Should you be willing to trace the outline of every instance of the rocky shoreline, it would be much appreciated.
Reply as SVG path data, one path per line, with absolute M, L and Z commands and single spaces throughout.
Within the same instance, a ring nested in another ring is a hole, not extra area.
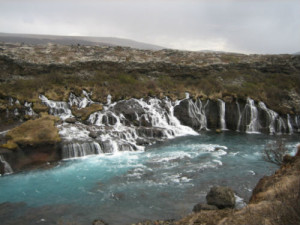
M 208 202 L 212 203 L 210 195 L 217 196 L 217 201 L 222 200 L 221 208 L 217 209 L 212 205 L 208 205 L 200 203 L 194 207 L 194 213 L 184 217 L 181 219 L 176 221 L 172 220 L 165 221 L 161 220 L 153 221 L 145 221 L 133 224 L 136 225 L 232 225 L 236 224 L 238 225 L 245 224 L 250 225 L 265 224 L 299 224 L 300 218 L 300 145 L 298 145 L 298 149 L 296 154 L 294 157 L 287 155 L 284 159 L 284 161 L 280 168 L 272 175 L 261 178 L 252 192 L 252 196 L 248 204 L 243 209 L 232 209 L 232 204 L 227 208 L 222 207 L 224 202 L 234 203 L 230 198 L 232 190 L 222 187 L 214 187 L 213 192 L 220 192 L 212 194 L 212 190 L 208 194 Z M 225 192 L 228 197 L 223 197 Z

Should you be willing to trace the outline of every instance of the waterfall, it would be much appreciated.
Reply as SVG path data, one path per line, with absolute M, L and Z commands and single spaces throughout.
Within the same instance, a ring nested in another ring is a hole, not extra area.
M 205 113 L 205 107 L 207 106 L 208 102 L 203 106 L 201 100 L 199 99 L 197 99 L 195 103 L 190 99 L 188 102 L 188 113 L 190 117 L 196 120 L 196 123 L 200 124 L 200 126 L 199 130 L 207 130 L 207 119 Z
M 62 140 L 63 158 L 69 158 L 80 157 L 86 155 L 124 151 L 144 150 L 145 146 L 160 141 L 167 139 L 185 135 L 199 135 L 192 128 L 182 125 L 178 119 L 174 115 L 174 107 L 181 105 L 185 105 L 187 111 L 185 115 L 192 119 L 192 123 L 200 130 L 207 129 L 207 118 L 205 113 L 209 100 L 204 105 L 199 98 L 195 102 L 191 99 L 185 99 L 173 102 L 167 98 L 161 100 L 156 98 L 122 100 L 117 102 L 112 103 L 110 94 L 107 97 L 107 105 L 103 106 L 103 110 L 92 113 L 85 123 L 78 122 L 74 124 L 68 123 L 64 123 L 57 125 Z M 43 95 L 40 96 L 41 101 L 50 108 L 49 112 L 62 118 L 72 117 L 71 107 L 75 105 L 79 108 L 84 108 L 95 102 L 90 99 L 90 94 L 83 92 L 83 97 L 78 97 L 74 94 L 70 94 L 68 103 L 49 100 Z M 242 113 L 238 101 L 237 103 L 238 117 L 237 130 L 239 130 L 244 119 L 248 124 L 245 131 L 249 133 L 258 132 L 260 128 L 258 115 L 258 111 L 252 99 L 248 98 L 245 108 Z M 264 103 L 260 102 L 258 107 L 267 112 L 269 122 L 268 127 L 270 133 L 286 131 L 286 124 L 278 114 L 266 107 Z M 217 103 L 219 108 L 219 115 L 220 125 L 222 130 L 226 130 L 225 111 L 225 102 L 219 99 Z M 291 122 L 289 122 L 289 130 L 291 130 Z
M 55 116 L 59 116 L 61 119 L 65 119 L 69 117 L 72 117 L 72 113 L 69 105 L 68 104 L 68 103 L 61 101 L 56 101 L 48 100 L 48 98 L 43 95 L 40 95 L 39 98 L 41 99 L 42 103 L 46 105 L 46 106 L 50 108 L 49 111 L 49 113 Z
M 189 99 L 190 98 L 190 94 L 187 92 L 185 92 L 185 99 Z
M 297 128 L 297 131 L 300 132 L 300 119 L 298 117 L 300 116 L 296 115 L 295 116 L 294 120 L 295 118 L 295 124 Z
M 9 103 L 9 105 L 12 106 L 14 105 L 14 101 L 13 98 L 9 97 L 9 101 L 8 99 Z
M 27 115 L 32 116 L 37 114 L 33 111 L 32 107 L 32 103 L 26 102 L 24 103 L 25 111 L 25 115 Z
M 173 102 L 166 98 L 162 100 L 155 98 L 150 98 L 146 100 L 142 99 L 136 99 L 124 100 L 105 106 L 102 111 L 95 112 L 90 115 L 87 121 L 88 125 L 81 123 L 72 124 L 66 123 L 58 125 L 59 133 L 62 139 L 67 142 L 63 146 L 63 158 L 70 158 L 79 157 L 92 154 L 107 153 L 122 151 L 144 150 L 144 146 L 153 143 L 157 141 L 184 135 L 195 135 L 199 134 L 189 127 L 181 125 L 179 121 L 174 115 L 174 108 L 180 101 Z M 77 104 L 74 99 L 72 95 L 72 104 Z M 97 135 L 89 135 L 92 130 Z
M 221 130 L 226 130 L 225 114 L 225 102 L 220 99 L 218 99 L 219 110 L 220 114 L 219 114 Z
M 80 157 L 88 155 L 97 154 L 103 153 L 101 146 L 96 142 L 87 142 L 83 143 L 68 143 L 63 145 L 62 151 L 62 155 L 63 159 Z
M 290 121 L 290 116 L 291 115 L 287 114 L 287 123 L 289 134 L 293 134 L 293 128 Z
M 111 103 L 112 96 L 109 94 L 107 97 L 107 105 L 110 105 Z
M 259 102 L 259 107 L 267 113 L 268 117 L 269 126 L 268 124 L 268 126 L 270 135 L 271 134 L 275 134 L 276 132 L 275 122 L 280 118 L 277 117 L 279 117 L 277 113 L 272 110 L 267 108 L 265 104 L 263 102 Z
M 236 101 L 237 108 L 238 112 L 238 119 L 236 131 L 240 131 L 240 127 L 242 116 L 239 103 Z
M 14 110 L 14 114 L 15 116 L 19 116 L 20 114 L 17 108 L 15 109 Z
M 258 113 L 257 109 L 254 103 L 254 100 L 247 98 L 247 103 L 245 107 L 249 107 L 250 109 L 250 122 L 247 126 L 246 131 L 248 133 L 258 133 L 259 131 Z
M 4 167 L 4 174 L 9 174 L 13 173 L 13 171 L 11 167 L 7 161 L 6 161 L 2 155 L 0 155 L 0 163 L 2 163 Z
M 72 106 L 77 106 L 79 109 L 84 108 L 94 103 L 90 98 L 91 93 L 89 93 L 83 90 L 82 93 L 84 97 L 83 98 L 81 97 L 77 97 L 75 94 L 71 93 L 70 92 L 69 100 L 69 104 L 72 108 Z

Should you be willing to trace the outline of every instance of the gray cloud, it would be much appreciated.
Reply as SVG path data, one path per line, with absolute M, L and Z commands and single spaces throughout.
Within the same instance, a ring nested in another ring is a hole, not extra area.
M 300 2 L 296 0 L 202 0 L 188 0 L 184 1 L 158 0 L 153 1 L 139 0 L 102 0 L 98 1 L 44 0 L 0 0 L 0 32 L 50 34 L 67 35 L 104 36 L 122 37 L 155 44 L 167 47 L 191 50 L 200 50 L 205 49 L 254 53 L 292 53 L 300 50 Z

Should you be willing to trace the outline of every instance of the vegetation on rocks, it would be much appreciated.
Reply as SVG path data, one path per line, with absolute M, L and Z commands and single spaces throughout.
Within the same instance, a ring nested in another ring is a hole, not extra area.
M 103 109 L 103 106 L 98 104 L 93 104 L 85 108 L 79 109 L 78 110 L 75 106 L 72 110 L 72 114 L 76 116 L 77 117 L 81 118 L 81 120 L 87 120 L 90 115 L 95 112 L 100 111 Z
M 60 142 L 60 137 L 58 133 L 58 129 L 56 128 L 55 123 L 60 119 L 51 115 L 43 114 L 40 118 L 33 120 L 29 120 L 25 122 L 19 126 L 9 131 L 6 135 L 6 137 L 8 140 L 6 144 L 2 145 L 2 147 L 10 149 L 14 149 L 20 146 L 35 146 L 49 144 L 54 144 Z
M 105 104 L 108 93 L 112 95 L 112 100 L 128 99 L 133 97 L 138 98 L 153 96 L 161 98 L 167 96 L 173 99 L 183 98 L 185 92 L 189 92 L 192 97 L 208 98 L 212 99 L 221 98 L 225 99 L 229 96 L 233 99 L 237 98 L 244 99 L 248 96 L 255 100 L 261 100 L 270 108 L 280 113 L 300 114 L 300 56 L 294 55 L 247 55 L 231 53 L 195 52 L 168 50 L 150 51 L 119 47 L 75 46 L 48 45 L 32 46 L 23 46 L 2 44 L 0 55 L 0 100 L 5 100 L 9 95 L 22 101 L 29 101 L 36 104 L 40 102 L 38 95 L 43 94 L 50 99 L 57 100 L 66 100 L 70 92 L 80 93 L 82 89 L 93 92 L 92 99 Z

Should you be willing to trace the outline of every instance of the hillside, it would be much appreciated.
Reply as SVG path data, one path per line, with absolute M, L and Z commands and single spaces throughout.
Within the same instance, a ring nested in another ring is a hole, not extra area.
M 44 94 L 51 99 L 58 100 L 65 100 L 71 91 L 80 95 L 82 89 L 93 92 L 92 98 L 96 101 L 105 102 L 108 94 L 112 94 L 112 100 L 127 99 L 133 97 L 139 98 L 150 96 L 156 96 L 160 98 L 167 96 L 174 100 L 184 98 L 185 92 L 189 92 L 192 97 L 206 99 L 245 99 L 250 96 L 253 100 L 265 102 L 268 107 L 282 114 L 300 114 L 300 55 L 247 55 L 231 53 L 205 52 L 194 52 L 171 50 L 161 50 L 155 51 L 134 49 L 132 48 L 107 46 L 103 47 L 97 46 L 74 46 L 51 44 L 44 45 L 0 44 L 0 102 L 4 109 L 7 97 L 13 97 L 22 101 L 39 102 L 38 94 Z
M 67 45 L 78 45 L 101 46 L 119 46 L 128 47 L 147 50 L 158 50 L 163 49 L 163 47 L 155 45 L 134 41 L 129 39 L 109 37 L 99 37 L 77 36 L 66 36 L 48 35 L 26 34 L 21 34 L 1 33 L 0 31 L 0 42 L 11 43 L 21 43 L 33 45 L 41 45 L 50 43 L 54 44 Z

